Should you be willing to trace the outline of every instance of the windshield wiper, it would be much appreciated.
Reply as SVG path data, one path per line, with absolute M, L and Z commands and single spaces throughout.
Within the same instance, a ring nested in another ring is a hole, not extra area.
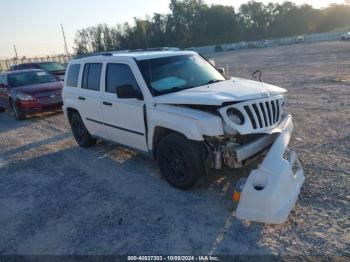
M 211 84 L 223 81 L 223 80 L 216 79 L 212 79 L 210 80 L 206 83 L 203 85 Z
M 176 86 L 174 87 L 173 87 L 169 89 L 162 91 L 158 91 L 157 93 L 161 95 L 180 91 L 187 89 L 193 88 L 193 86 Z

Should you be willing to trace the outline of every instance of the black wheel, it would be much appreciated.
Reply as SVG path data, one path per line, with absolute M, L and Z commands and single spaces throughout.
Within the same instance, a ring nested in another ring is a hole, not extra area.
M 0 113 L 4 112 L 5 110 L 5 108 L 0 107 Z
M 198 143 L 191 141 L 180 135 L 176 134 L 170 134 L 163 138 L 157 146 L 156 158 L 161 172 L 165 179 L 173 186 L 179 189 L 186 190 L 192 187 L 201 176 L 205 173 L 203 152 L 204 152 L 202 145 Z
M 93 146 L 96 142 L 96 139 L 92 138 L 90 134 L 86 128 L 79 114 L 77 113 L 73 113 L 71 117 L 70 122 L 73 134 L 76 141 L 81 147 L 89 147 Z
M 14 115 L 17 120 L 23 120 L 25 119 L 25 115 L 22 113 L 20 111 L 17 107 L 15 102 L 12 100 L 11 99 L 10 103 L 12 111 Z

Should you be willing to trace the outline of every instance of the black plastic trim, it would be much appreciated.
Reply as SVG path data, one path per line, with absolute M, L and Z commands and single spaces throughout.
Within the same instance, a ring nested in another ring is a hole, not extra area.
M 132 133 L 139 135 L 144 136 L 144 133 L 128 129 L 118 126 L 113 125 L 106 123 L 101 122 L 90 118 L 85 118 L 89 121 L 93 122 L 107 126 L 118 129 L 124 131 Z

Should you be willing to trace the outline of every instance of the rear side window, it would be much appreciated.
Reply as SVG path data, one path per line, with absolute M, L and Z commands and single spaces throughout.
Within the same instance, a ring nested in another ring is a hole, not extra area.
M 89 64 L 85 64 L 84 68 L 82 84 L 82 88 L 96 91 L 100 90 L 100 82 L 101 78 L 102 64 L 100 63 L 87 63 Z
M 28 67 L 28 69 L 40 69 L 38 65 L 36 64 L 29 64 Z
M 111 63 L 107 65 L 106 76 L 106 92 L 115 94 L 116 92 L 117 87 L 121 86 L 128 85 L 135 89 L 135 90 L 139 89 L 139 88 L 133 73 L 128 65 L 124 64 L 121 64 Z
M 70 65 L 69 69 L 67 74 L 66 85 L 72 87 L 77 87 L 78 85 L 78 80 L 80 68 L 80 64 L 72 64 L 74 65 Z
M 19 64 L 21 65 L 17 65 L 16 70 L 21 70 L 28 69 L 28 68 L 27 64 Z

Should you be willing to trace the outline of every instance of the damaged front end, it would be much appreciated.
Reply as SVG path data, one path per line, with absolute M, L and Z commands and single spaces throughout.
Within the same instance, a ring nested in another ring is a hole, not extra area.
M 277 137 L 260 166 L 251 172 L 245 183 L 241 193 L 237 209 L 237 218 L 269 223 L 274 223 L 279 224 L 284 222 L 287 218 L 297 199 L 304 181 L 304 173 L 301 164 L 294 151 L 290 151 L 287 147 L 291 137 L 293 126 L 292 117 L 289 115 L 281 125 L 281 132 Z
M 287 218 L 297 199 L 304 181 L 304 175 L 302 167 L 294 151 L 289 151 L 288 146 L 293 129 L 292 117 L 283 111 L 284 103 L 283 96 L 243 102 L 218 109 L 224 121 L 226 135 L 218 137 L 205 137 L 205 144 L 209 153 L 211 166 L 219 170 L 224 165 L 230 168 L 239 168 L 259 158 L 263 159 L 258 168 L 252 171 L 247 178 L 238 182 L 234 198 L 238 203 L 236 214 L 237 218 L 267 223 L 283 223 Z M 237 117 L 232 119 L 231 112 Z

